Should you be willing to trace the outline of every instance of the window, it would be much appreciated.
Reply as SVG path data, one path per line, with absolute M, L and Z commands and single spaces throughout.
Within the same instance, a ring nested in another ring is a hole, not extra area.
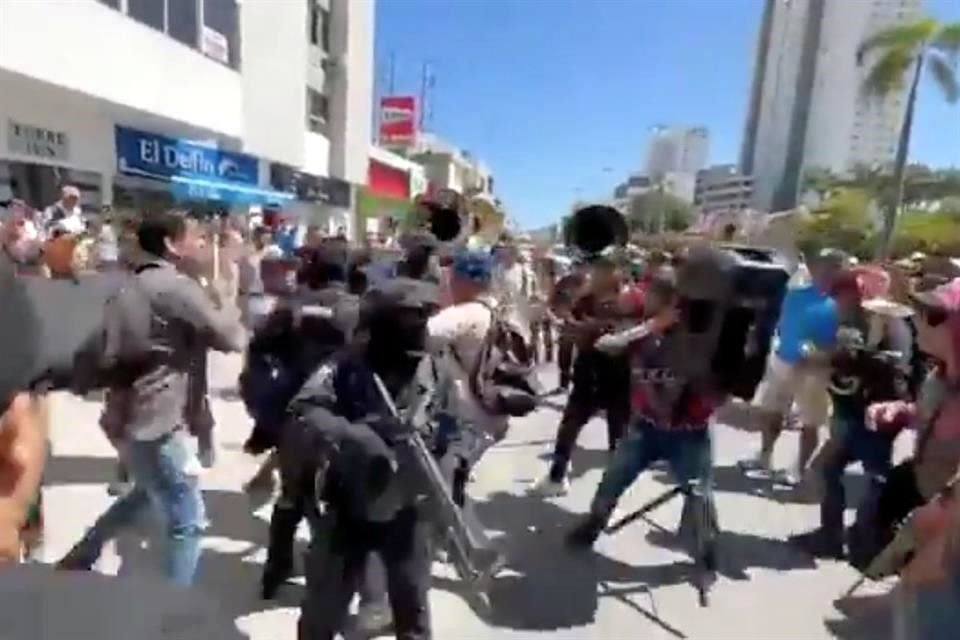
M 330 31 L 331 21 L 330 12 L 322 7 L 314 0 L 308 0 L 310 17 L 309 28 L 309 38 L 312 45 L 318 46 L 326 53 L 330 53 Z
M 308 87 L 307 91 L 308 109 L 307 127 L 311 131 L 317 133 L 325 133 L 327 124 L 329 117 L 329 100 L 327 96 L 313 89 Z
M 195 48 L 198 44 L 198 31 L 197 0 L 167 0 L 167 10 L 168 32 L 171 37 L 187 45 Z
M 99 2 L 108 6 L 114 9 L 120 9 L 120 0 L 98 0 Z
M 127 11 L 129 16 L 142 23 L 163 32 L 165 29 L 165 11 L 164 2 L 155 0 L 127 0 Z
M 237 67 L 240 62 L 239 26 L 237 4 L 236 0 L 202 0 L 204 10 L 203 14 L 205 26 L 221 34 L 227 39 L 229 60 L 230 66 Z

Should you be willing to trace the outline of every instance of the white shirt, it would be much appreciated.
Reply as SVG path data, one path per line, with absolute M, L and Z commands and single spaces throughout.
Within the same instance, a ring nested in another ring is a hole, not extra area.
M 449 306 L 439 311 L 428 322 L 428 349 L 437 355 L 441 388 L 448 389 L 447 409 L 457 418 L 488 432 L 497 431 L 493 424 L 505 422 L 507 417 L 490 415 L 480 405 L 470 387 L 470 375 L 476 364 L 492 320 L 491 301 L 475 301 Z
M 494 281 L 494 292 L 498 302 L 512 306 L 519 315 L 529 321 L 532 317 L 531 300 L 537 293 L 537 281 L 532 269 L 524 263 L 516 262 L 511 267 L 498 267 Z

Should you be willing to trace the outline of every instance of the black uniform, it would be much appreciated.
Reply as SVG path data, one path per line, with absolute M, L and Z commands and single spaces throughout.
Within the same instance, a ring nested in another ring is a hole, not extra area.
M 299 633 L 300 640 L 327 640 L 343 630 L 351 600 L 362 582 L 369 552 L 377 552 L 385 565 L 387 586 L 397 639 L 421 639 L 431 637 L 427 595 L 430 579 L 430 523 L 425 519 L 413 462 L 404 457 L 403 449 L 392 446 L 409 428 L 394 416 L 375 381 L 378 376 L 401 413 L 421 399 L 416 375 L 424 350 L 427 317 L 435 305 L 436 287 L 399 277 L 366 294 L 361 310 L 360 330 L 368 337 L 363 349 L 347 350 L 318 369 L 291 404 L 292 423 L 284 436 L 296 441 L 301 455 L 301 478 L 312 478 L 319 500 L 307 563 L 305 599 L 302 606 Z
M 287 579 L 293 568 L 293 545 L 297 527 L 313 500 L 312 479 L 299 478 L 297 460 L 300 454 L 295 443 L 288 442 L 285 436 L 286 407 L 315 368 L 345 346 L 352 336 L 358 314 L 358 298 L 347 293 L 342 285 L 337 282 L 319 290 L 305 291 L 295 299 L 286 302 L 269 317 L 251 342 L 247 364 L 246 397 L 255 419 L 255 426 L 246 448 L 251 451 L 262 451 L 276 447 L 280 465 L 281 493 L 271 517 L 269 546 L 262 582 L 263 598 L 271 598 L 278 587 Z M 252 375 L 258 366 L 261 375 Z

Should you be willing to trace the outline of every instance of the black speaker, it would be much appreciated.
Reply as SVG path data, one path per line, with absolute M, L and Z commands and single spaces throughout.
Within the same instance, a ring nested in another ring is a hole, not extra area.
M 723 391 L 745 399 L 752 396 L 762 376 L 789 276 L 785 261 L 774 250 L 733 245 L 692 247 L 677 273 L 680 315 L 679 329 L 671 345 L 671 358 L 676 369 L 688 376 L 699 379 L 710 378 Z

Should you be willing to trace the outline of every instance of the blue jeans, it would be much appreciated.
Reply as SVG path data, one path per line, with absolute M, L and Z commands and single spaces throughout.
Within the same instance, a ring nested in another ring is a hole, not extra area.
M 885 477 L 891 467 L 892 451 L 894 436 L 888 433 L 870 431 L 865 426 L 862 417 L 858 419 L 834 414 L 830 437 L 840 440 L 836 447 L 823 463 L 822 469 L 823 479 L 823 496 L 820 509 L 821 515 L 821 532 L 836 542 L 843 542 L 843 517 L 846 506 L 843 476 L 846 469 L 850 464 L 860 462 L 869 477 Z
M 185 586 L 192 584 L 199 560 L 201 535 L 205 525 L 205 511 L 197 477 L 186 474 L 186 465 L 191 455 L 186 431 L 178 431 L 151 441 L 130 441 L 124 445 L 124 458 L 134 481 L 134 487 L 126 494 L 115 501 L 65 557 L 61 564 L 76 568 L 89 568 L 96 562 L 105 544 L 138 517 L 152 502 L 162 515 L 166 526 L 166 575 L 173 583 Z
M 591 513 L 604 518 L 609 517 L 621 496 L 644 470 L 656 461 L 663 460 L 667 462 L 676 481 L 682 485 L 698 480 L 703 497 L 711 504 L 712 455 L 710 435 L 707 426 L 695 430 L 671 431 L 660 429 L 642 418 L 619 443 L 613 457 L 605 471 L 591 505 Z

